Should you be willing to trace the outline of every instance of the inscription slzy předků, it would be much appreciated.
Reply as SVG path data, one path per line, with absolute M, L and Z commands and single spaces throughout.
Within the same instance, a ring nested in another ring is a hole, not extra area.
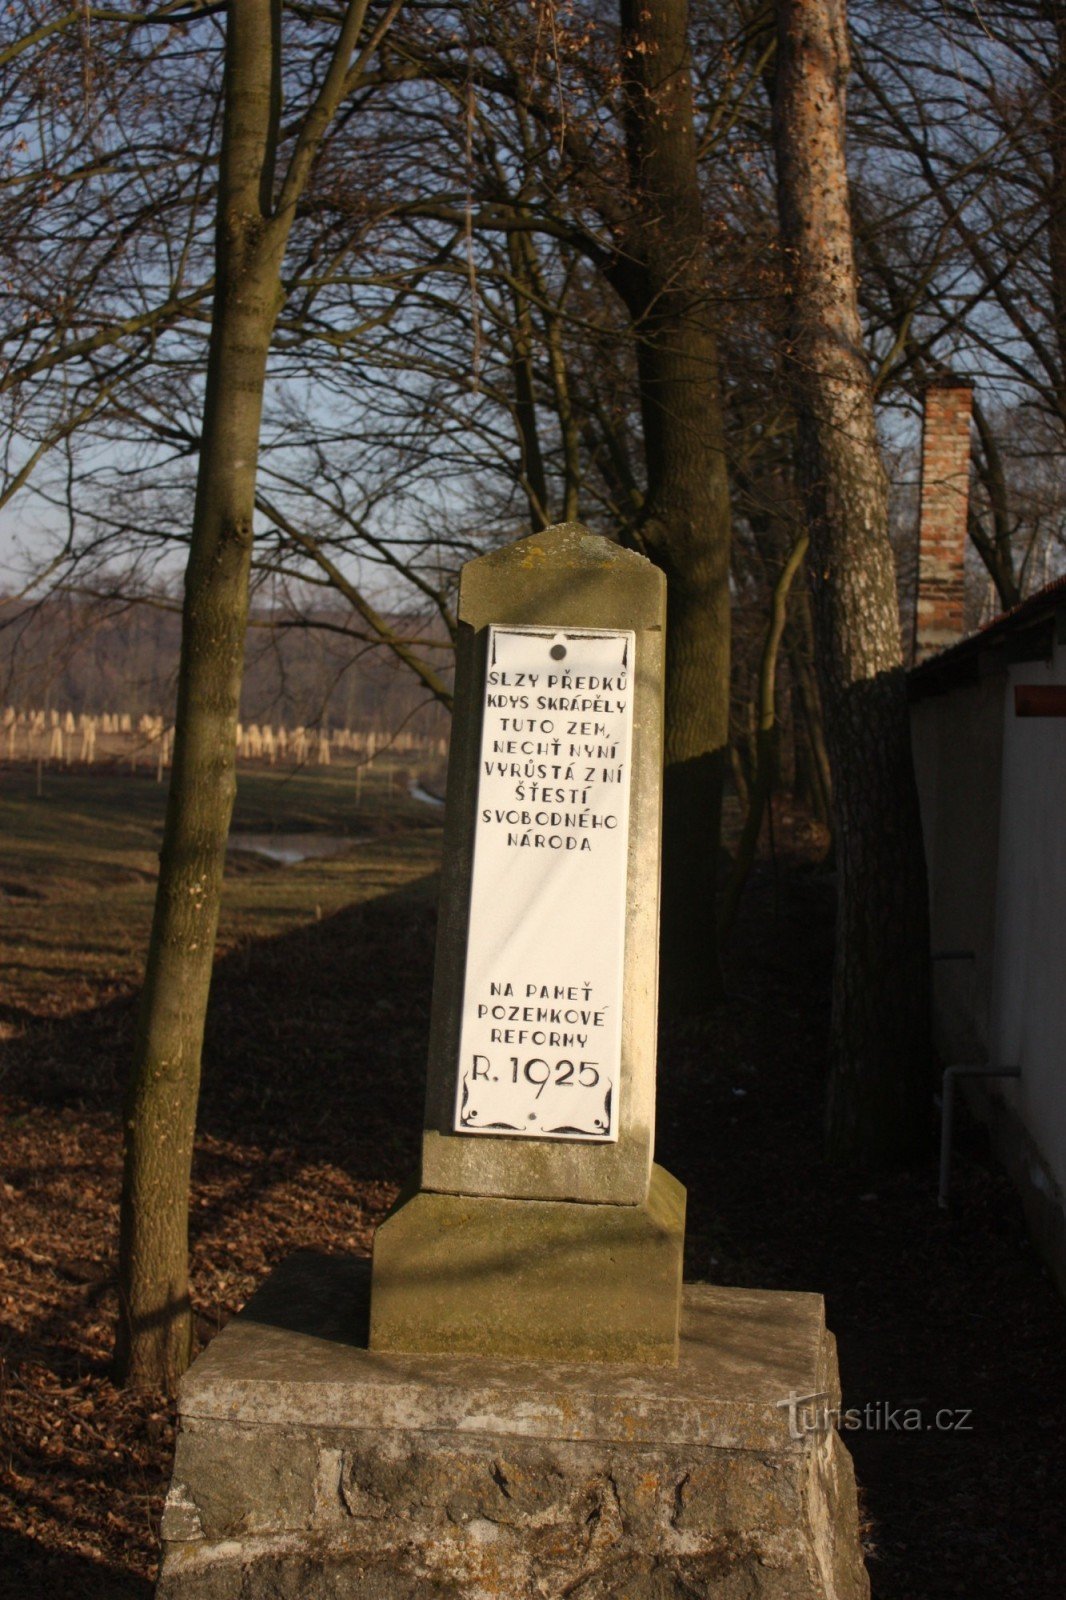
M 629 631 L 511 627 L 489 628 L 468 939 L 454 1128 L 461 1133 L 604 1141 L 617 1140 L 632 728 L 634 634 Z

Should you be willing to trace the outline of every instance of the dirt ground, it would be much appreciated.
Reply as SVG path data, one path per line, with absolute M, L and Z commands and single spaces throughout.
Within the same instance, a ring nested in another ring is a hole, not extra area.
M 764 864 L 746 897 L 727 963 L 728 1000 L 700 1022 L 663 1023 L 657 1156 L 689 1186 L 688 1274 L 717 1282 L 823 1291 L 839 1345 L 846 1403 L 866 1420 L 844 1436 L 858 1467 L 873 1593 L 881 1600 L 1002 1597 L 1059 1600 L 1066 1592 L 1064 1420 L 1066 1313 L 1027 1238 L 1015 1194 L 986 1156 L 978 1130 L 962 1127 L 952 1211 L 937 1210 L 935 1168 L 862 1180 L 828 1171 L 821 1158 L 820 1123 L 833 901 L 832 877 L 787 848 L 775 872 Z M 120 1168 L 119 1093 L 129 1053 L 136 974 L 151 901 L 151 850 L 160 808 L 145 792 L 111 839 L 89 792 L 53 792 L 46 828 L 15 785 L 0 845 L 3 1064 L 0 1133 L 0 1595 L 5 1600 L 148 1600 L 155 1571 L 159 1515 L 173 1446 L 173 1412 L 162 1396 L 124 1396 L 108 1380 Z M 393 832 L 370 827 L 343 857 L 286 868 L 235 863 L 209 1022 L 192 1206 L 193 1288 L 201 1340 L 207 1341 L 274 1263 L 299 1246 L 367 1252 L 375 1224 L 415 1162 L 428 1022 L 438 827 L 410 811 Z M 339 825 L 312 806 L 300 825 Z M 922 1414 L 920 1432 L 901 1426 L 908 1410 Z M 950 1410 L 952 1427 L 923 1426 Z

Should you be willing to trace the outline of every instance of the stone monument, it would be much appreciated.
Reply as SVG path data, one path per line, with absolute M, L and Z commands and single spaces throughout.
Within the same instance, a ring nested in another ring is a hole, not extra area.
M 460 634 L 421 1174 L 416 1189 L 402 1197 L 375 1238 L 370 1336 L 371 1349 L 494 1354 L 515 1358 L 677 1363 L 685 1202 L 684 1189 L 653 1162 L 665 583 L 652 563 L 574 525 L 564 525 L 484 556 L 463 569 L 459 605 Z
M 642 558 L 568 523 L 484 556 L 464 569 L 421 1171 L 377 1230 L 371 1276 L 364 1262 L 306 1255 L 285 1263 L 211 1344 L 182 1382 L 175 1471 L 164 1517 L 160 1600 L 432 1600 L 670 1600 L 703 1595 L 733 1600 L 864 1600 L 869 1592 L 859 1546 L 851 1463 L 828 1419 L 838 1403 L 835 1350 L 819 1296 L 681 1285 L 685 1190 L 653 1162 L 664 599 L 662 575 Z

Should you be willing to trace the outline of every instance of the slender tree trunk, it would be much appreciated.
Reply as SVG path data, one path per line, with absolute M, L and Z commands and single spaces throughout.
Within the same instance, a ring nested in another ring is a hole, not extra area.
M 235 731 L 242 678 L 259 432 L 266 362 L 280 297 L 279 260 L 262 248 L 261 188 L 274 142 L 275 7 L 245 0 L 231 10 L 228 28 L 221 179 L 216 238 L 216 282 L 198 482 L 186 576 L 174 754 L 154 915 L 125 1120 L 125 1157 L 120 1236 L 120 1300 L 115 1363 L 120 1380 L 139 1386 L 172 1388 L 190 1358 L 192 1328 L 187 1275 L 187 1205 L 205 1013 L 212 968 L 227 838 L 235 791 Z
M 755 773 L 746 817 L 732 870 L 724 890 L 719 916 L 721 934 L 727 934 L 734 921 L 744 887 L 754 862 L 764 814 L 771 804 L 779 761 L 779 728 L 776 715 L 777 665 L 781 641 L 787 619 L 788 601 L 793 582 L 808 548 L 809 537 L 804 533 L 797 540 L 779 574 L 772 593 L 770 613 L 761 654 L 758 682 L 758 726 Z
M 924 1142 L 930 1060 L 928 908 L 924 858 L 912 762 L 894 566 L 888 534 L 887 485 L 876 434 L 871 377 L 863 346 L 847 191 L 844 104 L 848 60 L 843 0 L 774 0 L 778 39 L 774 118 L 781 231 L 791 276 L 788 358 L 799 424 L 800 467 L 809 511 L 814 612 L 825 724 L 832 768 L 840 885 L 830 1047 L 829 1150 L 840 1161 L 863 1165 L 909 1158 Z
M 797 634 L 789 645 L 790 662 L 801 705 L 819 796 L 819 820 L 829 827 L 832 821 L 832 782 L 820 697 L 813 663 L 816 653 L 810 586 L 799 586 L 794 595 L 793 615 Z
M 729 734 L 730 614 L 729 577 L 730 517 L 717 343 L 710 299 L 698 171 L 685 0 L 621 0 L 623 89 L 634 221 L 617 280 L 635 323 L 648 491 L 639 528 L 641 544 L 668 576 L 662 942 L 664 995 L 677 1008 L 696 1009 L 708 1003 L 718 989 L 715 899 L 723 778 Z
M 215 290 L 197 490 L 186 575 L 174 754 L 153 923 L 124 1123 L 125 1155 L 120 1227 L 119 1314 L 114 1362 L 119 1380 L 139 1387 L 172 1388 L 189 1361 L 192 1327 L 188 1283 L 188 1196 L 205 1017 L 212 967 L 228 832 L 235 793 L 235 741 L 247 618 L 258 446 L 267 358 L 282 298 L 281 267 L 293 216 L 325 128 L 358 70 L 349 65 L 366 9 L 366 0 L 348 0 L 326 76 L 294 140 L 294 152 L 275 201 L 275 161 L 280 100 L 280 0 L 231 0 L 227 14 L 224 110 L 217 219 Z M 400 2 L 394 0 L 378 29 L 387 27 Z
M 741 753 L 735 741 L 731 741 L 729 755 L 731 771 L 735 793 L 742 811 L 746 813 L 750 805 L 751 792 Z
M 828 757 L 825 750 L 820 705 L 813 673 L 802 655 L 800 643 L 793 641 L 788 647 L 792 684 L 792 710 L 794 733 L 797 796 L 820 824 L 829 827 L 831 819 L 831 789 Z
M 1059 366 L 1057 387 L 1060 415 L 1066 421 L 1066 0 L 1047 0 L 1049 16 L 1054 25 L 1056 40 L 1056 55 L 1048 87 L 1048 141 L 1051 159 L 1051 183 L 1048 197 L 1049 243 L 1052 301 Z
M 983 407 L 975 397 L 973 405 L 973 416 L 981 446 L 981 452 L 977 459 L 977 470 L 988 496 L 992 517 L 991 538 L 984 531 L 971 503 L 969 507 L 969 527 L 970 535 L 995 585 L 1002 608 L 1009 609 L 1020 601 L 1021 593 L 1016 573 L 1011 537 L 1007 481 L 997 440 Z
M 790 660 L 789 703 L 789 731 L 791 738 L 791 794 L 796 809 L 805 811 L 823 824 L 826 820 L 821 807 L 821 791 L 815 767 L 813 751 L 806 730 L 806 715 L 798 683 L 791 665 L 792 651 L 790 647 L 786 652 Z
M 514 321 L 510 336 L 512 369 L 515 393 L 514 408 L 519 447 L 521 481 L 528 505 L 531 531 L 536 532 L 548 526 L 550 519 L 546 478 L 540 444 L 536 411 L 533 366 L 533 335 L 530 305 L 529 254 L 532 247 L 526 235 L 510 231 L 506 240 L 511 274 Z

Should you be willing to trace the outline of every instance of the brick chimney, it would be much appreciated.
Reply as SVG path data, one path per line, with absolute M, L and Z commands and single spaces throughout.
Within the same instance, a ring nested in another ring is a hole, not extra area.
M 914 660 L 917 664 L 963 637 L 964 565 L 967 532 L 972 384 L 964 379 L 949 375 L 930 384 L 924 398 L 916 608 L 915 613 Z

